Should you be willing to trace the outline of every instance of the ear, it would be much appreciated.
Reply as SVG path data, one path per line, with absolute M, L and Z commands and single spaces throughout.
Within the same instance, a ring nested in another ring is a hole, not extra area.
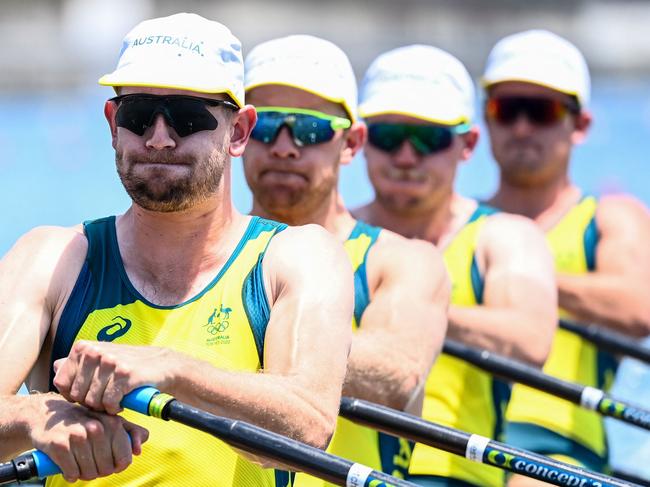
M 257 121 L 257 115 L 255 109 L 252 105 L 246 105 L 233 115 L 232 120 L 232 132 L 229 149 L 229 152 L 232 157 L 239 157 L 243 154 L 251 133 Z
M 461 154 L 461 160 L 466 161 L 470 159 L 475 149 L 479 139 L 480 133 L 479 126 L 473 125 L 471 129 L 466 133 L 459 135 L 464 145 Z
M 108 122 L 111 134 L 113 148 L 117 147 L 116 146 L 117 132 L 117 127 L 115 118 L 117 110 L 117 105 L 114 101 L 106 100 L 104 108 L 104 114 Z
M 353 159 L 357 152 L 363 148 L 367 139 L 367 135 L 368 131 L 365 123 L 359 121 L 352 124 L 352 125 L 344 134 L 344 145 L 341 151 L 340 164 L 344 165 L 350 163 Z
M 584 142 L 585 141 L 593 121 L 592 113 L 586 110 L 582 110 L 579 114 L 574 117 L 574 129 L 571 135 L 571 139 L 572 143 L 576 145 Z

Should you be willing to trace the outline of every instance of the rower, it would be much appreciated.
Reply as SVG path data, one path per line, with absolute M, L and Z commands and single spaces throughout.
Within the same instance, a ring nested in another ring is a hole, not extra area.
M 550 346 L 557 319 L 555 286 L 551 259 L 541 232 L 526 218 L 500 213 L 454 191 L 454 181 L 458 165 L 471 157 L 480 132 L 473 122 L 474 90 L 472 81 L 464 66 L 450 54 L 431 46 L 415 45 L 393 50 L 379 56 L 370 66 L 363 81 L 359 111 L 368 124 L 369 138 L 365 150 L 369 176 L 376 195 L 374 201 L 354 212 L 357 217 L 405 235 L 433 242 L 442 249 L 452 283 L 448 336 L 472 346 L 483 348 L 539 366 L 543 364 Z M 499 438 L 503 427 L 503 410 L 509 394 L 509 386 L 468 363 L 442 354 L 427 379 L 423 418 L 491 438 Z M 416 444 L 409 469 L 409 481 L 428 486 L 501 486 L 504 482 L 503 472 L 427 446 Z
M 4 303 L 0 326 L 0 461 L 35 447 L 45 452 L 64 472 L 47 480 L 48 487 L 85 479 L 84 485 L 187 485 L 284 487 L 289 475 L 254 463 L 226 444 L 200 431 L 128 411 L 121 412 L 121 397 L 141 385 L 152 385 L 185 403 L 218 415 L 249 422 L 319 447 L 325 447 L 334 430 L 345 372 L 353 304 L 353 277 L 344 251 L 331 235 L 318 226 L 298 228 L 238 213 L 231 202 L 231 158 L 241 156 L 257 117 L 252 106 L 244 104 L 243 65 L 240 43 L 225 26 L 190 13 L 142 21 L 124 39 L 117 68 L 99 81 L 119 91 L 104 107 L 116 156 L 117 172 L 133 203 L 124 215 L 97 219 L 73 228 L 42 227 L 25 234 L 0 263 L 0 302 Z M 13 396 L 29 374 L 29 389 L 43 393 Z
M 420 415 L 423 384 L 434 359 L 441 347 L 445 331 L 449 289 L 441 256 L 431 243 L 407 239 L 354 218 L 345 207 L 337 187 L 340 168 L 350 163 L 365 141 L 366 127 L 356 117 L 357 92 L 355 76 L 347 56 L 331 42 L 311 36 L 300 35 L 271 40 L 255 47 L 245 59 L 247 100 L 256 106 L 259 119 L 243 157 L 246 178 L 253 194 L 253 214 L 278 220 L 291 225 L 318 224 L 330 231 L 345 247 L 353 267 L 355 282 L 354 333 L 343 394 Z M 409 444 L 344 419 L 340 419 L 328 451 L 397 476 L 403 475 L 408 464 Z M 323 485 L 323 481 L 298 474 L 296 481 L 298 487 Z M 324 287 L 332 285 L 323 280 Z
M 589 110 L 590 78 L 586 61 L 578 49 L 566 40 L 547 31 L 534 30 L 511 35 L 499 41 L 489 55 L 483 79 L 486 95 L 485 114 L 493 155 L 500 172 L 499 188 L 490 201 L 491 206 L 532 218 L 544 232 L 555 259 L 561 315 L 583 323 L 595 323 L 634 336 L 644 336 L 650 332 L 650 245 L 650 217 L 646 208 L 629 195 L 597 197 L 586 193 L 571 181 L 569 170 L 573 147 L 585 140 L 593 119 Z M 601 416 L 529 388 L 515 386 L 508 414 L 509 424 L 507 440 L 515 445 L 601 472 L 607 465 L 607 447 Z M 559 378 L 605 389 L 613 374 L 614 362 L 610 356 L 576 335 L 558 329 L 544 371 Z M 529 485 L 530 481 L 521 478 L 512 480 L 512 485 Z

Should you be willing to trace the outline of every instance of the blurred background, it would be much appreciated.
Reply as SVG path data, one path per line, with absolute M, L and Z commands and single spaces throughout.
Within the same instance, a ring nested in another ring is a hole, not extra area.
M 575 43 L 587 58 L 593 76 L 592 105 L 595 121 L 589 140 L 575 152 L 572 170 L 574 180 L 591 193 L 631 192 L 650 206 L 650 183 L 647 151 L 650 129 L 650 1 L 632 0 L 377 0 L 223 0 L 219 1 L 119 0 L 0 0 L 0 257 L 27 229 L 41 224 L 73 225 L 83 220 L 123 212 L 130 204 L 116 176 L 108 131 L 103 115 L 103 103 L 113 92 L 96 84 L 97 79 L 114 68 L 124 34 L 142 19 L 184 11 L 195 12 L 226 24 L 242 41 L 245 53 L 259 42 L 287 34 L 310 33 L 334 41 L 348 53 L 359 79 L 373 58 L 388 49 L 412 43 L 424 43 L 443 48 L 461 59 L 477 81 L 490 48 L 503 36 L 530 28 L 547 28 Z M 626 428 L 611 430 L 613 463 L 625 471 L 650 478 L 650 443 L 643 432 Z M 496 174 L 485 136 L 473 160 L 461 168 L 458 190 L 470 196 L 489 197 L 496 185 Z M 650 375 L 640 364 L 625 361 L 614 392 L 632 396 L 635 401 L 650 407 Z M 372 198 L 362 155 L 343 171 L 340 190 L 349 206 L 356 207 Z M 234 196 L 237 207 L 245 213 L 250 209 L 250 196 L 243 178 L 240 160 L 234 163 Z

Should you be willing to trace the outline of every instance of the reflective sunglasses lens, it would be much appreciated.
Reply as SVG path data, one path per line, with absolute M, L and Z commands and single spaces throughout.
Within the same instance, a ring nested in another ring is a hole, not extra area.
M 396 124 L 372 124 L 368 126 L 368 141 L 375 147 L 386 152 L 393 152 L 401 147 L 401 146 L 408 135 L 404 126 Z
M 537 125 L 544 126 L 555 124 L 567 114 L 568 109 L 561 101 L 542 98 L 512 97 L 503 97 L 501 98 L 494 98 L 489 100 L 486 108 L 488 116 L 502 124 L 507 125 L 514 123 L 521 114 L 524 114 L 529 121 Z
M 167 122 L 177 133 L 182 138 L 203 130 L 213 130 L 217 128 L 219 122 L 209 111 L 206 106 L 206 101 L 196 98 L 181 96 L 160 97 L 149 95 L 127 95 L 123 97 L 118 97 L 119 105 L 116 117 L 116 122 L 118 126 L 125 128 L 140 136 L 144 135 L 146 129 L 154 123 L 156 115 L 162 114 Z
M 140 136 L 144 135 L 147 128 L 151 125 L 153 116 L 157 103 L 153 103 L 151 99 L 147 99 L 132 97 L 125 97 L 120 101 L 116 116 L 116 122 L 117 126 L 122 127 Z
M 447 149 L 451 146 L 453 139 L 453 134 L 451 128 L 436 126 L 413 126 L 411 129 L 411 135 L 410 140 L 416 150 L 420 153 L 424 155 L 442 151 Z
M 303 114 L 294 114 L 295 120 L 292 127 L 293 137 L 303 145 L 312 145 L 326 142 L 331 140 L 336 132 L 332 129 L 330 120 L 322 119 L 314 116 Z
M 180 97 L 167 98 L 166 109 L 167 117 L 170 124 L 175 130 L 180 137 L 185 137 L 200 131 L 209 130 L 215 130 L 218 125 L 218 121 L 208 109 L 205 102 L 199 99 Z
M 369 142 L 378 149 L 388 152 L 393 152 L 399 149 L 402 145 L 407 138 L 419 154 L 426 155 L 447 149 L 451 145 L 453 138 L 453 133 L 451 128 L 437 126 L 394 124 L 373 124 L 368 127 L 368 132 Z
M 265 144 L 270 144 L 275 140 L 281 127 L 285 122 L 285 114 L 277 112 L 258 112 L 258 117 L 257 122 L 251 133 L 251 137 L 256 140 Z

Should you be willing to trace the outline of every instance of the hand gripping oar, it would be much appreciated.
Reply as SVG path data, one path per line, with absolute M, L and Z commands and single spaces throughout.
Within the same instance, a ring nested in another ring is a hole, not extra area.
M 593 325 L 584 326 L 565 320 L 559 320 L 559 327 L 565 330 L 575 334 L 591 342 L 601 349 L 606 350 L 612 353 L 631 357 L 650 364 L 650 349 L 640 344 L 635 340 L 623 334 Z
M 492 440 L 488 438 L 429 422 L 415 416 L 383 406 L 356 399 L 344 397 L 341 402 L 340 415 L 354 422 L 455 454 L 476 462 L 492 466 L 558 486 L 605 487 L 633 486 L 637 485 L 601 474 L 592 472 Z
M 299 470 L 337 485 L 349 487 L 418 487 L 411 483 L 374 470 L 368 467 L 327 453 L 321 450 L 245 422 L 222 417 L 203 411 L 178 401 L 174 398 L 151 387 L 143 387 L 133 391 L 124 397 L 122 406 L 144 414 L 167 420 L 172 420 L 211 434 L 236 448 L 280 462 L 292 469 Z M 59 468 L 41 451 L 32 451 L 4 464 L 0 464 L 0 483 L 27 480 L 33 477 L 43 477 L 59 473 Z
M 452 340 L 446 339 L 443 346 L 443 352 L 467 362 L 504 379 L 517 382 L 564 399 L 601 414 L 645 429 L 650 431 L 650 411 L 635 407 L 613 398 L 599 389 L 570 382 L 548 375 L 537 369 L 524 363 L 497 355 L 486 350 L 480 350 L 472 348 Z

